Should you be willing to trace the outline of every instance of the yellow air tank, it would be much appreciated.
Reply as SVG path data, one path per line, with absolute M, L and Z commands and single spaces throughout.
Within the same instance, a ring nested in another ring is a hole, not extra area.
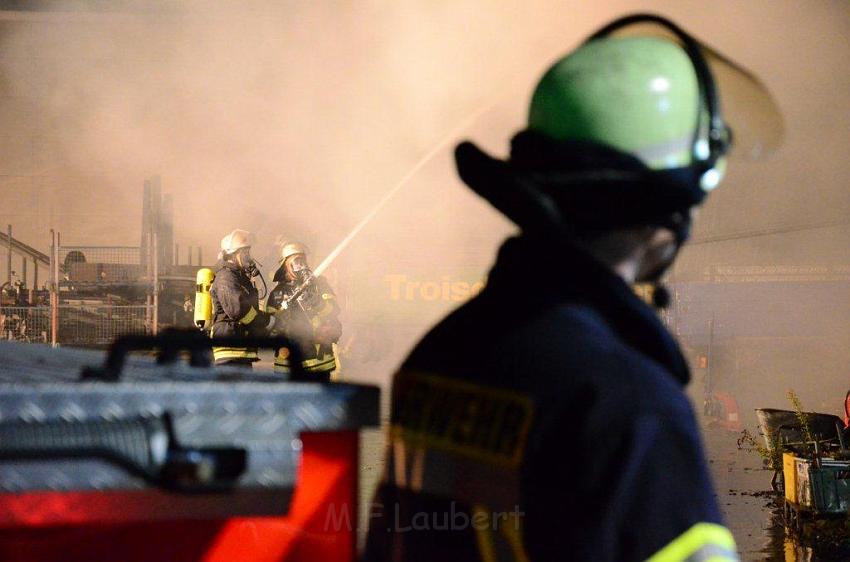
M 207 330 L 211 329 L 213 312 L 210 292 L 210 288 L 215 276 L 213 271 L 208 268 L 203 268 L 197 271 L 196 280 L 196 288 L 194 312 L 194 322 L 196 326 L 202 330 Z

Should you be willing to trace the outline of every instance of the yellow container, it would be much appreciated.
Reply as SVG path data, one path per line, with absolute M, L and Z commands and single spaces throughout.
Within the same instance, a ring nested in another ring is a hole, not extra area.
M 197 271 L 196 282 L 196 290 L 194 312 L 194 320 L 197 327 L 203 330 L 210 330 L 212 322 L 213 310 L 210 292 L 211 285 L 215 276 L 212 270 L 208 268 L 203 268 Z
M 797 473 L 794 454 L 787 452 L 783 452 L 783 463 L 784 491 L 786 500 L 796 504 L 798 503 L 797 494 Z

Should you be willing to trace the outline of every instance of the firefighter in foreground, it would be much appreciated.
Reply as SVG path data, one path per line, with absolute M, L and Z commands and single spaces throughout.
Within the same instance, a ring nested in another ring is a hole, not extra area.
M 213 313 L 211 332 L 211 337 L 244 336 L 266 336 L 274 325 L 276 319 L 271 315 L 260 310 L 258 292 L 251 279 L 259 275 L 259 271 L 250 254 L 251 242 L 251 233 L 237 228 L 221 240 L 221 249 L 214 279 L 210 289 Z M 250 366 L 259 359 L 255 348 L 213 347 L 213 353 L 216 365 L 224 364 Z
M 306 246 L 298 242 L 287 242 L 281 248 L 280 266 L 272 279 L 277 283 L 269 295 L 266 307 L 268 313 L 275 314 L 278 321 L 276 332 L 299 344 L 303 359 L 302 363 L 305 373 L 312 380 L 328 381 L 337 366 L 333 347 L 341 337 L 341 325 L 338 319 L 339 311 L 335 296 L 324 276 L 315 277 L 308 266 Z M 275 353 L 275 372 L 290 375 L 289 348 L 280 348 Z
M 457 169 L 464 182 L 519 225 L 522 233 L 503 244 L 485 290 L 430 331 L 403 364 L 393 381 L 391 420 L 385 472 L 372 507 L 366 553 L 367 560 L 454 560 L 737 561 L 734 539 L 723 523 L 706 466 L 697 423 L 683 390 L 690 373 L 679 348 L 651 308 L 633 293 L 633 283 L 658 283 L 688 235 L 692 211 L 719 182 L 734 139 L 737 149 L 767 150 L 781 133 L 781 120 L 766 91 L 754 77 L 711 52 L 672 23 L 652 16 L 632 16 L 610 24 L 548 70 L 533 93 L 526 129 L 514 136 L 508 160 L 496 160 L 466 141 L 456 148 Z M 737 100 L 718 88 L 719 63 L 756 104 L 735 114 Z M 752 129 L 735 115 L 751 116 Z M 534 290 L 525 290 L 532 275 Z

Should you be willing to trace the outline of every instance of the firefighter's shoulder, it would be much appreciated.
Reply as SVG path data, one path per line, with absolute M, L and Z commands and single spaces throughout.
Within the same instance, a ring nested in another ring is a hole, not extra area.
M 628 337 L 636 336 L 619 332 L 595 308 L 579 303 L 565 303 L 543 310 L 516 328 L 514 332 L 499 344 L 507 353 L 517 355 L 507 360 L 522 366 L 524 381 L 516 383 L 537 399 L 549 402 L 556 400 L 572 402 L 577 395 L 601 406 L 608 404 L 612 417 L 628 410 L 659 416 L 691 417 L 690 405 L 683 391 L 683 382 L 659 361 L 633 346 Z M 663 338 L 663 333 L 644 336 Z
M 231 284 L 238 283 L 238 274 L 233 268 L 224 266 L 217 269 L 215 273 L 215 277 L 213 283 L 219 286 L 226 284 Z

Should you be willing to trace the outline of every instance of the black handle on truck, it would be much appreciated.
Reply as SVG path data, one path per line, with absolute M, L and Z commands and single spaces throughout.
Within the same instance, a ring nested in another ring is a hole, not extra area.
M 92 379 L 104 382 L 118 382 L 128 354 L 133 351 L 145 351 L 160 350 L 156 361 L 161 364 L 171 363 L 177 360 L 181 352 L 188 351 L 190 356 L 190 365 L 198 367 L 211 367 L 210 352 L 213 347 L 249 347 L 265 349 L 278 349 L 284 347 L 290 349 L 291 380 L 313 380 L 304 373 L 302 362 L 303 358 L 300 347 L 289 339 L 282 336 L 267 337 L 237 336 L 209 338 L 198 330 L 186 329 L 168 329 L 155 336 L 145 335 L 127 335 L 119 337 L 111 344 L 105 361 L 102 367 L 91 367 L 84 369 L 81 379 Z

